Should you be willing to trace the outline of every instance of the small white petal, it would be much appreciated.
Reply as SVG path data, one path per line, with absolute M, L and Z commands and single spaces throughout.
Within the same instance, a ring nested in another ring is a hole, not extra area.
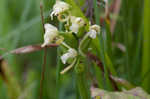
M 95 31 L 99 33 L 100 31 L 100 26 L 98 25 L 93 25 L 89 28 L 92 29 L 97 30 Z
M 51 20 L 53 20 L 53 16 L 55 12 L 53 12 L 50 14 Z
M 44 25 L 45 31 L 44 38 L 44 42 L 41 47 L 45 47 L 47 45 L 51 43 L 58 34 L 58 31 L 56 27 L 50 24 L 46 24 Z
M 73 58 L 77 56 L 77 53 L 75 49 L 70 48 L 68 51 L 70 53 L 70 57 L 72 57 Z
M 94 25 L 90 26 L 90 28 L 89 33 L 88 31 L 89 37 L 91 37 L 93 39 L 95 39 L 97 34 L 100 32 L 100 26 L 98 25 Z
M 77 34 L 79 29 L 79 25 L 77 24 L 73 24 L 70 26 L 70 30 L 75 33 Z
M 54 26 L 50 24 L 49 25 L 48 23 L 44 25 L 45 30 L 47 31 L 51 31 L 58 32 L 58 29 Z
M 90 30 L 88 33 L 90 38 L 91 37 L 93 39 L 95 39 L 97 34 L 98 33 L 94 30 Z
M 69 57 L 68 53 L 67 53 L 63 55 L 62 54 L 61 59 L 63 64 L 66 64 L 66 60 L 67 61 Z
M 65 64 L 66 64 L 66 63 L 69 58 L 73 58 L 77 56 L 77 53 L 75 49 L 70 48 L 67 53 L 66 53 L 61 56 L 62 63 Z
M 72 24 L 69 29 L 72 31 L 70 32 L 73 32 L 77 34 L 80 28 L 84 26 L 85 23 L 83 19 L 79 17 L 71 16 L 70 19 L 71 17 L 71 22 Z

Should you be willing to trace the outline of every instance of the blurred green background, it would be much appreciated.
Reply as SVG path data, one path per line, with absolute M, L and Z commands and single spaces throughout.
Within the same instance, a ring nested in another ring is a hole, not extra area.
M 125 47 L 126 51 L 122 51 L 116 46 L 112 46 L 113 56 L 112 61 L 119 78 L 123 78 L 129 81 L 133 84 L 137 86 L 141 86 L 150 93 L 150 78 L 149 74 L 150 68 L 150 0 L 122 0 L 121 4 L 119 16 L 116 17 L 117 22 L 112 39 L 114 44 L 120 44 Z M 7 52 L 20 47 L 28 45 L 40 44 L 43 42 L 42 27 L 40 16 L 40 0 L 0 0 L 0 55 L 5 55 Z M 7 75 L 10 77 L 6 79 L 11 79 L 12 83 L 8 83 L 1 75 L 0 79 L 0 99 L 9 99 L 9 96 L 12 97 L 19 94 L 20 99 L 22 99 L 21 97 L 25 97 L 24 99 L 38 99 L 39 95 L 41 74 L 41 68 L 43 61 L 43 50 L 31 53 L 19 55 L 9 54 L 3 58 L 8 64 L 6 69 L 12 73 Z M 56 97 L 60 99 L 76 99 L 75 97 L 76 93 L 74 79 L 75 78 L 73 73 L 68 73 L 61 77 L 59 83 L 60 91 L 58 95 L 57 92 L 56 80 L 56 76 L 57 54 L 57 47 L 53 48 L 48 48 L 46 70 L 45 75 L 43 95 L 45 97 L 42 99 L 56 99 Z M 55 2 L 55 0 L 44 0 L 44 13 L 45 21 L 51 23 L 49 15 L 50 14 L 50 10 Z M 98 13 L 102 18 L 104 13 L 103 8 L 103 4 L 100 4 L 96 13 Z M 75 0 L 81 9 L 86 0 Z M 111 4 L 117 0 L 110 0 Z M 57 21 L 52 23 L 58 25 Z M 105 29 L 103 25 L 101 29 Z M 10 85 L 13 88 L 9 88 Z M 102 0 L 97 1 L 101 2 Z M 112 16 L 113 19 L 113 13 Z M 96 17 L 93 18 L 96 19 Z

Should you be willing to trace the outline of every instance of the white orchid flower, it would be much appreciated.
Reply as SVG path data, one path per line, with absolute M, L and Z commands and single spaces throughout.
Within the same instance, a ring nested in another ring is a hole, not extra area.
M 77 55 L 77 51 L 75 49 L 71 48 L 70 48 L 67 53 L 66 53 L 61 56 L 61 61 L 62 59 L 63 64 L 67 64 L 66 63 L 69 58 L 75 58 Z
M 44 44 L 43 42 L 42 47 L 44 47 L 49 44 L 53 42 L 51 41 L 55 40 L 53 39 L 58 36 L 58 29 L 54 26 L 50 24 L 49 25 L 48 23 L 44 25 L 45 30 L 44 39 Z
M 95 39 L 97 34 L 100 32 L 100 26 L 98 25 L 94 25 L 90 26 L 90 28 L 88 34 L 90 38 Z
M 65 12 L 69 10 L 70 6 L 70 5 L 62 1 L 56 1 L 56 3 L 53 7 L 53 10 L 51 14 L 50 15 L 52 20 L 53 20 L 53 16 L 58 16 L 58 20 L 59 18 L 61 22 L 61 15 Z M 65 15 L 66 18 L 62 21 L 64 21 L 69 18 L 66 16 Z
M 72 31 L 70 32 L 73 32 L 77 34 L 80 28 L 84 26 L 85 23 L 83 19 L 80 17 L 71 16 L 70 20 L 71 18 L 71 22 L 72 24 L 69 29 Z

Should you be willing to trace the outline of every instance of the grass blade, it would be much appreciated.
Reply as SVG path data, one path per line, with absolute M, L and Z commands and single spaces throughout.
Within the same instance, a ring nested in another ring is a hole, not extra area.
M 144 12 L 144 26 L 143 41 L 143 61 L 142 72 L 142 76 L 144 76 L 146 72 L 147 73 L 150 69 L 150 63 L 149 58 L 150 60 L 150 43 L 149 45 L 150 41 L 150 27 L 149 29 L 150 21 L 150 9 L 149 11 L 150 7 L 150 0 L 145 0 L 144 7 L 145 5 Z M 149 85 L 150 81 L 150 76 L 146 76 L 148 77 L 146 78 L 145 79 L 142 84 L 143 84 L 143 86 L 146 90 L 150 92 L 150 90 L 148 90 L 150 87 L 150 83 Z

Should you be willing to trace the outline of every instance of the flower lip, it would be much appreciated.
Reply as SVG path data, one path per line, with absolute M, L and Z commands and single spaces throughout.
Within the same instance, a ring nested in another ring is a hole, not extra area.
M 77 53 L 75 49 L 71 48 L 70 48 L 67 53 L 66 53 L 61 56 L 61 61 L 62 59 L 63 64 L 67 64 L 66 63 L 69 58 L 73 58 L 77 56 Z
M 70 26 L 70 30 L 75 33 L 76 33 L 76 35 L 79 30 L 79 28 L 83 27 L 85 23 L 85 21 L 80 17 L 71 16 L 70 18 L 71 20 L 72 25 Z

